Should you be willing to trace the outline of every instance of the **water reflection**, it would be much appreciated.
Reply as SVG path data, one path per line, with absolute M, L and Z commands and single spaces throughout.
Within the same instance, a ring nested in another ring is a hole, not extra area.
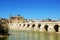
M 32 32 L 22 31 L 20 32 L 10 32 L 11 35 L 7 38 L 4 38 L 0 39 L 1 40 L 60 40 L 60 35 L 55 33 L 52 34 L 48 33 L 44 33 L 36 32 Z
M 2 38 L 0 38 L 0 40 L 8 40 L 8 38 L 6 37 Z
M 49 34 L 49 40 L 60 40 L 59 35 L 60 37 L 60 35 L 53 33 L 55 34 Z

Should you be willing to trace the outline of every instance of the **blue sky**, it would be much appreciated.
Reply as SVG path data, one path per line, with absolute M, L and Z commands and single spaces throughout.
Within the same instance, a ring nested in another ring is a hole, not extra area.
M 55 19 L 60 19 L 60 0 L 0 0 L 0 17 L 4 17 L 2 18 L 6 17 L 4 18 L 9 18 L 10 14 L 13 16 L 15 16 L 19 14 L 20 15 L 27 19 L 44 19 L 48 18 Z

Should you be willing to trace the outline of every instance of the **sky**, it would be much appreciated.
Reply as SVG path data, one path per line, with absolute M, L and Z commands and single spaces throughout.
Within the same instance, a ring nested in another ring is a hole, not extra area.
M 60 0 L 0 0 L 0 17 L 5 18 L 9 18 L 11 16 L 9 15 L 14 16 L 15 16 L 19 15 L 24 17 L 26 19 L 44 19 L 48 18 L 53 19 L 60 19 Z

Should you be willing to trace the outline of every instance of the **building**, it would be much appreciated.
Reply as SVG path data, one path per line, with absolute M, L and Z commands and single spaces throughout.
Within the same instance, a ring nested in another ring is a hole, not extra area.
M 16 17 L 12 16 L 10 17 L 9 22 L 10 23 L 19 23 L 24 22 L 24 18 L 19 15 L 18 16 L 14 16 Z

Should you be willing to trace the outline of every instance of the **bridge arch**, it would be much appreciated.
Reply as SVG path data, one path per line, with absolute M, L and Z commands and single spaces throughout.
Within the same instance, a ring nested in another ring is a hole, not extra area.
M 55 25 L 54 28 L 56 33 L 57 32 L 58 32 L 59 25 Z
M 18 25 L 21 26 L 21 24 Z
M 26 24 L 23 24 L 23 28 L 25 25 Z
M 42 27 L 41 26 L 41 24 L 38 24 L 38 28 Z
M 27 27 L 31 26 L 29 25 L 31 24 L 27 24 Z
M 44 27 L 47 32 L 48 30 L 48 25 L 45 25 Z
M 32 24 L 32 28 L 36 27 L 35 26 L 35 24 Z

